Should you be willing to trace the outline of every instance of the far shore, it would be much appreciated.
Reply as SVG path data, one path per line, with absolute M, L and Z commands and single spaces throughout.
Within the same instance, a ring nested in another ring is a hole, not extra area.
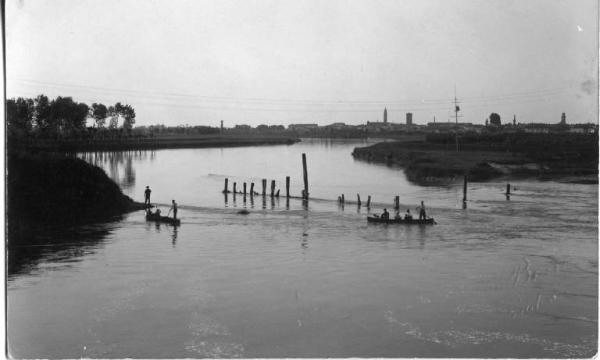
M 274 145 L 289 145 L 300 141 L 300 139 L 286 136 L 237 136 L 227 135 L 223 136 L 207 135 L 185 136 L 180 135 L 178 136 L 166 136 L 142 138 L 121 138 L 74 140 L 70 139 L 58 140 L 32 140 L 25 144 L 20 144 L 30 151 L 64 151 L 68 152 L 87 151 L 108 151 L 131 150 L 145 150 L 166 149 L 189 148 L 228 147 L 253 146 Z

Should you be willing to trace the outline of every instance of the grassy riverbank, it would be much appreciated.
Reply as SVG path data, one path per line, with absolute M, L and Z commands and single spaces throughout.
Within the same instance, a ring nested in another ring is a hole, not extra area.
M 117 184 L 109 178 L 103 170 L 79 159 L 57 155 L 41 154 L 36 155 L 21 152 L 9 154 L 7 165 L 8 170 L 7 183 L 7 215 L 9 243 L 20 239 L 20 234 L 26 233 L 33 227 L 39 227 L 59 225 L 70 225 L 103 220 L 131 211 L 142 208 L 143 204 L 137 203 L 123 194 Z
M 362 148 L 355 148 L 352 155 L 357 159 L 404 167 L 409 180 L 424 185 L 448 182 L 459 176 L 468 175 L 471 181 L 484 181 L 503 176 L 525 176 L 548 180 L 555 179 L 573 182 L 597 182 L 598 166 L 598 134 L 514 134 L 471 135 L 459 137 L 458 142 L 453 134 L 436 134 L 423 139 L 406 139 L 401 141 L 385 142 Z

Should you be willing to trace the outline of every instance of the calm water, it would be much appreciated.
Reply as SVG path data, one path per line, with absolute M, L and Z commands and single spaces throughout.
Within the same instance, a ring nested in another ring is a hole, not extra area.
M 152 187 L 152 198 L 166 212 L 171 199 L 178 200 L 182 225 L 177 228 L 145 222 L 142 212 L 132 213 L 117 221 L 73 230 L 57 230 L 48 235 L 65 241 L 45 250 L 8 278 L 8 341 L 11 355 L 30 358 L 125 357 L 195 358 L 200 357 L 589 357 L 596 353 L 598 310 L 598 186 L 512 180 L 517 189 L 508 202 L 502 193 L 507 181 L 470 184 L 468 210 L 461 209 L 462 182 L 446 187 L 420 187 L 409 183 L 400 169 L 354 161 L 350 154 L 356 142 L 306 142 L 294 145 L 243 148 L 162 150 L 153 152 L 89 154 L 83 157 L 104 167 L 130 197 L 142 202 L 145 185 Z M 422 199 L 439 224 L 427 227 L 366 224 L 367 209 L 348 204 L 342 209 L 334 200 L 342 193 L 351 200 L 371 194 L 375 212 L 392 205 L 394 195 L 400 195 L 402 207 L 414 209 Z M 231 183 L 255 182 L 255 190 L 261 192 L 261 178 L 275 179 L 285 193 L 285 175 L 292 176 L 291 194 L 299 195 L 302 184 L 301 155 L 307 153 L 311 201 L 307 209 L 297 200 L 232 197 L 221 194 L 225 176 Z M 242 207 L 250 210 L 249 216 L 235 213 Z

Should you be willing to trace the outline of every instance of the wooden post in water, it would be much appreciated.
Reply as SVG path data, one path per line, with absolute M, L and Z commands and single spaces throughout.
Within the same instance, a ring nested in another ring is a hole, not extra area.
M 399 210 L 399 196 L 396 196 L 395 199 L 394 206 L 395 210 Z
M 267 180 L 266 179 L 262 179 L 262 195 L 265 196 L 266 194 L 266 184 Z
M 307 172 L 306 155 L 305 153 L 302 153 L 303 170 L 304 190 L 304 199 L 307 200 L 308 200 L 309 196 L 308 187 L 308 176 Z
M 508 183 L 506 187 L 506 195 L 509 196 L 510 194 L 510 183 Z
M 467 179 L 467 175 L 464 175 L 463 195 L 463 203 L 466 204 L 467 200 L 467 184 L 468 180 Z
M 243 193 L 245 197 L 246 194 L 246 182 L 244 182 L 243 185 Z
M 368 195 L 367 203 L 366 207 L 367 205 L 367 208 L 370 208 L 371 199 L 371 195 Z
M 250 193 L 252 197 L 254 194 L 254 183 L 252 182 L 250 186 Z
M 272 180 L 271 183 L 271 197 L 275 196 L 274 195 L 275 187 L 275 180 Z
M 357 203 L 360 208 L 361 205 L 361 201 L 360 196 L 361 195 L 357 194 Z
M 342 194 L 341 197 L 341 202 L 343 205 L 345 201 L 344 197 L 344 194 Z
M 275 197 L 279 198 L 280 190 L 281 189 L 278 189 L 275 195 Z
M 224 184 L 224 188 L 223 193 L 228 193 L 228 178 L 225 178 Z
M 290 176 L 286 176 L 286 198 L 289 198 L 290 197 L 289 193 L 290 185 Z
M 236 182 L 234 182 L 233 185 L 233 193 L 236 193 Z

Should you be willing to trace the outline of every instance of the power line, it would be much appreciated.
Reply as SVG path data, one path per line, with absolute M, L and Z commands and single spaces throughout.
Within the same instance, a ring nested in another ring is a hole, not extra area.
M 77 89 L 87 92 L 102 93 L 112 96 L 126 95 L 143 99 L 157 99 L 165 101 L 195 101 L 219 103 L 228 103 L 235 102 L 240 103 L 269 105 L 292 106 L 347 106 L 360 107 L 380 105 L 403 106 L 411 109 L 416 108 L 427 108 L 436 109 L 436 105 L 446 105 L 452 102 L 452 99 L 418 99 L 399 101 L 391 101 L 345 100 L 327 101 L 287 99 L 249 98 L 199 95 L 163 92 L 121 89 L 92 86 L 86 86 L 74 84 L 44 82 L 35 80 L 17 79 L 15 80 L 26 86 L 42 86 L 67 89 Z M 526 92 L 518 92 L 510 94 L 502 94 L 496 95 L 463 97 L 463 103 L 485 103 L 528 99 L 535 98 L 545 98 L 559 95 L 573 86 L 560 88 L 543 89 Z

